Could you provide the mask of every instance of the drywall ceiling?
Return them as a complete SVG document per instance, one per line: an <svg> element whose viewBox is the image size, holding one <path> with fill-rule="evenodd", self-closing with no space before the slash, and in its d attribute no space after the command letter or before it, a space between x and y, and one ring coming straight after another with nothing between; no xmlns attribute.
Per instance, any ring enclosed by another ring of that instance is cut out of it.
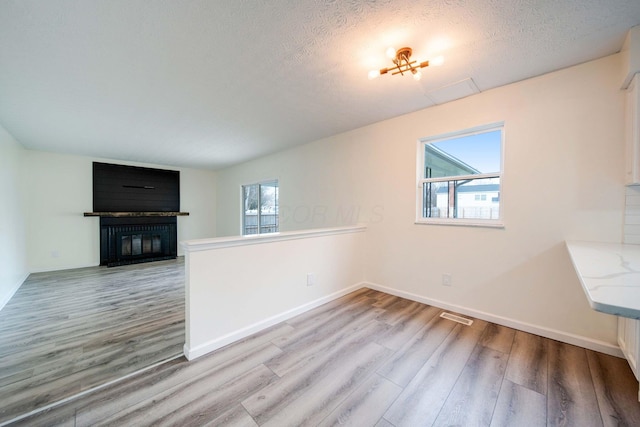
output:
<svg viewBox="0 0 640 427"><path fill-rule="evenodd" d="M618 52L629 28L640 23L640 0L368 0L291 0L0 0L0 124L26 148L159 164L217 169L423 108L469 93L482 91ZM416 60L444 55L444 66L424 69L420 83L407 76L383 76L375 80L367 80L368 70L392 65L383 53L390 46L399 47L412 46Z"/></svg>

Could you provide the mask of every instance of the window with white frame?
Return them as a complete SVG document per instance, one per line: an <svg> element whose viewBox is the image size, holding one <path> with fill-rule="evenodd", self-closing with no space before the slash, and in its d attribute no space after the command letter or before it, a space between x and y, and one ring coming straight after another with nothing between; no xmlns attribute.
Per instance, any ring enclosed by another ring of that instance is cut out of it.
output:
<svg viewBox="0 0 640 427"><path fill-rule="evenodd" d="M419 141L418 150L417 223L428 223L468 225L502 226L501 191L502 184L504 124L498 123L448 134L425 138Z"/></svg>
<svg viewBox="0 0 640 427"><path fill-rule="evenodd" d="M249 235L269 233L274 233L279 231L279 215L278 208L279 188L277 180L271 180L242 186L243 209L242 210L242 235Z"/></svg>

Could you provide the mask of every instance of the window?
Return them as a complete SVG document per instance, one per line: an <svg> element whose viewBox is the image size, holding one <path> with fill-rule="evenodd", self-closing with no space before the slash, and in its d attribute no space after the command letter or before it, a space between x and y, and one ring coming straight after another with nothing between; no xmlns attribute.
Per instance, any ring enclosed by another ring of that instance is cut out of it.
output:
<svg viewBox="0 0 640 427"><path fill-rule="evenodd" d="M270 233L274 233L279 231L279 222L278 203L279 193L278 180L263 182L242 186L243 207L242 220L242 235L248 235Z"/></svg>
<svg viewBox="0 0 640 427"><path fill-rule="evenodd" d="M499 123L444 135L426 138L418 143L418 160L417 223L428 223L468 225L502 226L502 213L500 203L502 175L503 124Z"/></svg>

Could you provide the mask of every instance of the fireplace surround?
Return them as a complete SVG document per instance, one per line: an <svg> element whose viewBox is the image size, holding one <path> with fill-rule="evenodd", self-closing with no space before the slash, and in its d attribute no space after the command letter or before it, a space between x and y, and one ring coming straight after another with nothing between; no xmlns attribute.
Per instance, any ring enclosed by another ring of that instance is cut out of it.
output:
<svg viewBox="0 0 640 427"><path fill-rule="evenodd" d="M173 217L100 217L100 227L101 265L114 266L143 262L163 260L177 258L177 227L176 216Z"/></svg>
<svg viewBox="0 0 640 427"><path fill-rule="evenodd" d="M189 212L180 212L179 171L164 170L93 162L93 212L84 212L85 216L100 216L100 264L108 267L144 262L172 259L177 257L177 216L187 216Z"/></svg>

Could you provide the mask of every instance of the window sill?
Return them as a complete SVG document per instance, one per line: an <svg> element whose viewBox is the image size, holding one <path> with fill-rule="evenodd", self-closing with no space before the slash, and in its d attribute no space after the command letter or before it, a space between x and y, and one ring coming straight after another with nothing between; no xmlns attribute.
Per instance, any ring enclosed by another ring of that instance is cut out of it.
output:
<svg viewBox="0 0 640 427"><path fill-rule="evenodd" d="M477 220L455 219L424 219L422 220L416 220L415 223L417 225L434 225L457 226L474 227L489 228L493 228L504 229L505 227L504 222L500 220Z"/></svg>

